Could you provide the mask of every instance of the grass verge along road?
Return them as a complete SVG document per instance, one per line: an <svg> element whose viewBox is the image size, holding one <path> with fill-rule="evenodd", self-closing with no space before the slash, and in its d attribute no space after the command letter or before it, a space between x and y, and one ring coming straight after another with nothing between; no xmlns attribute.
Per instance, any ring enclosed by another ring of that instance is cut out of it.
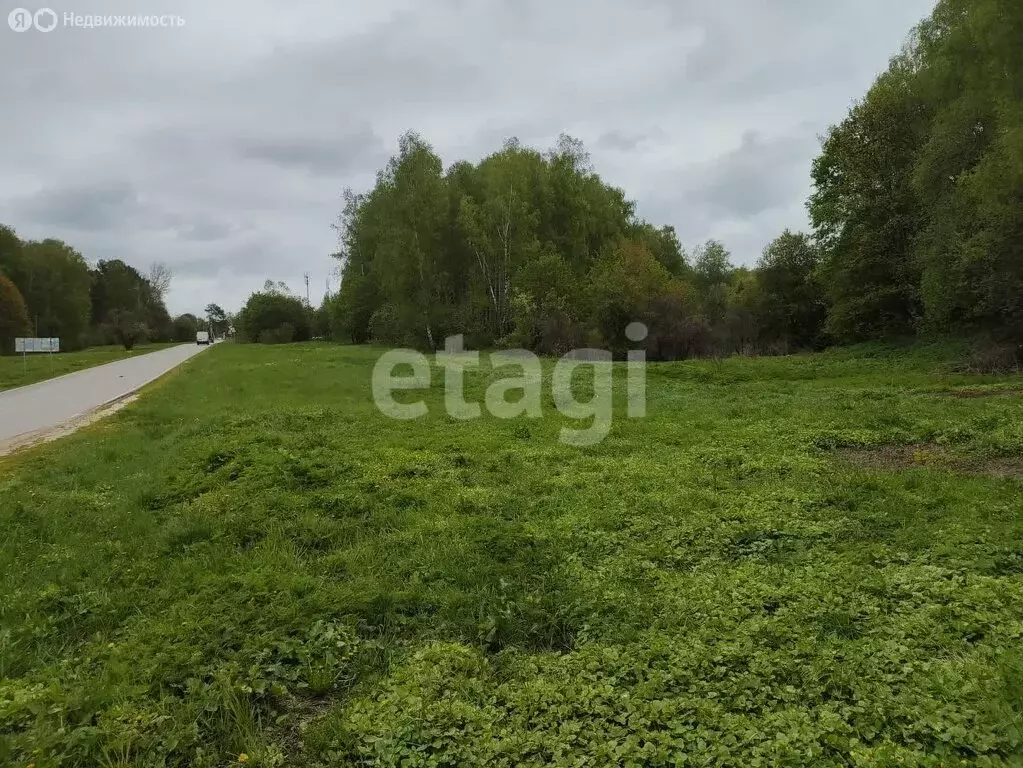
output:
<svg viewBox="0 0 1023 768"><path fill-rule="evenodd" d="M174 346L174 344L147 344L137 346L131 351L127 351L121 346L94 347L79 351L50 354L46 353L37 353L0 357L0 391L27 385L80 370Z"/></svg>

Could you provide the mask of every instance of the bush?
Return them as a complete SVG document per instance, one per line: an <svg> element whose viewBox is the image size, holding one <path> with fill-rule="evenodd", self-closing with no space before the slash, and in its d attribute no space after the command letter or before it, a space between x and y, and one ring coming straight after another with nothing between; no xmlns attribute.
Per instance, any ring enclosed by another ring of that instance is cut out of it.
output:
<svg viewBox="0 0 1023 768"><path fill-rule="evenodd" d="M369 321L369 335L372 340L379 343L400 343L402 334L396 308L392 305L387 304L374 311Z"/></svg>
<svg viewBox="0 0 1023 768"><path fill-rule="evenodd" d="M110 334L115 341L123 346L125 350L132 350L136 343L147 338L148 329L137 313L124 310L117 309L109 312L109 320L106 325Z"/></svg>
<svg viewBox="0 0 1023 768"><path fill-rule="evenodd" d="M186 314L179 316L173 320L173 337L175 341L182 342L195 342L196 334L199 329L198 319L194 315Z"/></svg>
<svg viewBox="0 0 1023 768"><path fill-rule="evenodd" d="M289 323L284 323L276 329L265 329L259 333L258 342L262 344L275 344L290 343L295 340L295 328Z"/></svg>
<svg viewBox="0 0 1023 768"><path fill-rule="evenodd" d="M966 360L957 367L960 372L983 374L998 374L1019 372L1023 366L1023 345L1011 343L989 343L979 345L974 349Z"/></svg>
<svg viewBox="0 0 1023 768"><path fill-rule="evenodd" d="M286 343L278 340L284 337L283 327L286 325L291 327L291 337L286 341L307 341L311 336L310 312L303 302L297 298L284 293L268 291L253 293L237 317L237 332L240 340L252 342L262 342L264 332L270 332L267 338L279 339L270 343Z"/></svg>
<svg viewBox="0 0 1023 768"><path fill-rule="evenodd" d="M713 331L704 317L693 315L679 296L667 294L658 297L652 301L649 310L643 318L647 326L646 350L649 360L669 361L680 360L706 355L713 347Z"/></svg>

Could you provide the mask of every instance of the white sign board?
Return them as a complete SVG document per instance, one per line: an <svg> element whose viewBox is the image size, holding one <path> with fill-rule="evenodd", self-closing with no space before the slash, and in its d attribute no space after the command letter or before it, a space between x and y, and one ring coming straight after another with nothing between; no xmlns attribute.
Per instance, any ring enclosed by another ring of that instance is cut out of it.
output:
<svg viewBox="0 0 1023 768"><path fill-rule="evenodd" d="M60 351L60 338L15 338L15 349L16 353L46 352L51 353Z"/></svg>

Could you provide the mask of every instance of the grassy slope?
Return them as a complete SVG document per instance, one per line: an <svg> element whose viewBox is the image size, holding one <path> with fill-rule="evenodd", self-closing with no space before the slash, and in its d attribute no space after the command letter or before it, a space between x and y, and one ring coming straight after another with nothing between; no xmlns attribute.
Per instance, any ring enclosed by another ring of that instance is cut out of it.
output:
<svg viewBox="0 0 1023 768"><path fill-rule="evenodd" d="M454 422L443 415L437 376L428 420L400 423L379 416L367 395L374 350L315 345L276 347L224 345L196 359L107 424L0 465L0 735L0 762L74 765L230 765L244 752L249 765L844 765L1018 765L1023 711L1023 505L1020 479L956 475L938 469L866 470L837 460L824 449L842 445L929 441L963 456L1023 456L1020 395L964 399L933 393L951 387L1006 386L1020 381L937 376L940 347L903 354L874 347L804 358L651 366L647 420L617 420L609 438L594 449L560 446L549 395L544 420Z"/></svg>
<svg viewBox="0 0 1023 768"><path fill-rule="evenodd" d="M30 384L76 371L168 347L173 344L150 344L137 346L131 353L120 346L95 347L75 352L64 352L51 355L40 353L29 354L25 358L21 355L0 357L0 391Z"/></svg>

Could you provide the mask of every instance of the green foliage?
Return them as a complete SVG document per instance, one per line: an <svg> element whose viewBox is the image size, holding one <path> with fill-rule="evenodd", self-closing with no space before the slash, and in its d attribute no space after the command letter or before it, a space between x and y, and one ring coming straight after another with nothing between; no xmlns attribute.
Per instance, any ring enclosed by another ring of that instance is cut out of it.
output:
<svg viewBox="0 0 1023 768"><path fill-rule="evenodd" d="M522 147L515 139L477 164L457 162L443 175L440 160L418 136L409 133L371 191L361 196L348 190L337 228L341 239L342 284L327 310L335 339L436 348L446 334L463 333L470 347L521 346L543 353L560 353L589 344L602 344L621 354L628 346L622 332L629 322L642 321L655 327L646 348L653 357L664 359L710 354L796 348L821 341L819 331L768 337L760 322L773 309L755 302L759 275L736 270L724 245L713 240L695 250L688 261L673 227L656 227L635 217L634 207L621 190L607 185L593 170L581 142L565 136L546 154ZM800 322L811 323L821 307L800 308ZM774 334L790 333L787 323L774 322Z"/></svg>
<svg viewBox="0 0 1023 768"><path fill-rule="evenodd" d="M193 314L186 313L173 319L173 332L174 340L178 342L194 342L196 338L196 334L199 329L199 323L197 318Z"/></svg>
<svg viewBox="0 0 1023 768"><path fill-rule="evenodd" d="M290 343L295 341L296 329L291 323L285 322L273 328L266 328L259 332L258 337L258 342L264 344L275 344Z"/></svg>
<svg viewBox="0 0 1023 768"><path fill-rule="evenodd" d="M615 366L613 430L605 442L582 451L556 442L566 418L454 422L445 416L440 386L424 392L430 416L398 423L379 414L366 391L378 349L316 344L285 346L217 345L100 427L4 460L0 472L0 762L6 765L192 766L255 765L544 765L1013 766L1021 751L1023 509L1018 470L1023 464L1020 376L972 376L947 370L966 350L949 344L910 348L872 344L789 357L692 361L647 366L648 418L626 419L625 371ZM842 447L922 446L1002 473L968 472L929 461L926 449L913 466L862 467L832 453ZM499 373L484 367L466 374L465 398L478 402Z"/></svg>
<svg viewBox="0 0 1023 768"><path fill-rule="evenodd" d="M814 168L815 191L809 207L824 254L823 275L833 304L827 327L840 340L862 339L914 330L980 333L1018 341L1023 335L1023 267L1017 251L1023 232L1023 115L1019 82L1023 82L1023 8L1009 0L941 0L930 17L918 27L909 45L843 122L830 132Z"/></svg>
<svg viewBox="0 0 1023 768"><path fill-rule="evenodd" d="M223 338L227 336L230 328L230 319L228 315L222 307L215 303L211 303L205 309L205 318L209 325L209 330L218 338Z"/></svg>
<svg viewBox="0 0 1023 768"><path fill-rule="evenodd" d="M0 224L0 271L7 275L10 280L16 274L20 276L24 269L24 254L23 243L14 230L6 225Z"/></svg>
<svg viewBox="0 0 1023 768"><path fill-rule="evenodd" d="M137 343L147 337L147 327L142 318L141 314L135 311L123 309L113 309L108 312L106 325L114 339L128 351L132 350Z"/></svg>
<svg viewBox="0 0 1023 768"><path fill-rule="evenodd" d="M241 341L267 343L283 343L308 340L311 335L309 311L303 302L298 298L276 290L252 293L236 319L237 331Z"/></svg>
<svg viewBox="0 0 1023 768"><path fill-rule="evenodd" d="M81 346L90 321L90 296L91 278L87 264L81 254L62 241L48 239L41 241L30 241L23 244L20 263L4 270L22 293L28 309L30 323L33 327L33 335L44 337L61 337L62 349L72 350Z"/></svg>
<svg viewBox="0 0 1023 768"><path fill-rule="evenodd" d="M659 229L645 222L635 227L629 234L630 239L640 242L673 277L691 277L691 267L687 262L675 230L673 226L665 226Z"/></svg>
<svg viewBox="0 0 1023 768"><path fill-rule="evenodd" d="M929 110L912 86L913 65L907 54L893 60L892 65L842 123L830 131L812 171L815 190L808 207L824 254L822 273L831 304L827 330L840 341L855 341L912 332L919 311L919 270L911 247L920 222L921 212L910 185L913 156L923 137Z"/></svg>
<svg viewBox="0 0 1023 768"><path fill-rule="evenodd" d="M23 298L13 282L0 271L0 355L8 355L14 352L15 338L27 336L30 329L27 312Z"/></svg>
<svg viewBox="0 0 1023 768"><path fill-rule="evenodd" d="M580 142L563 135L556 147L544 155L513 140L475 165L459 161L444 175L439 157L413 133L401 138L399 150L367 195L347 194L338 227L341 236L342 286L328 309L335 334L359 343L369 340L436 348L449 333L464 333L471 346L517 343L542 351L566 350L595 336L589 290L597 264L627 238L649 253L667 275L678 277L687 271L678 239L670 226L659 230L634 218L633 206L619 189L607 186L592 170Z"/></svg>
<svg viewBox="0 0 1023 768"><path fill-rule="evenodd" d="M666 268L646 249L631 241L623 241L615 249L596 264L591 273L591 301L594 324L604 345L620 356L632 345L625 335L626 328L631 322L649 317L654 302L668 293L671 287L671 277Z"/></svg>
<svg viewBox="0 0 1023 768"><path fill-rule="evenodd" d="M825 321L828 309L826 295L817 275L820 262L819 248L807 235L794 233L787 230L766 248L757 269L757 295L750 298L760 314L760 333L767 339L779 341L792 348L814 348L822 345Z"/></svg>
<svg viewBox="0 0 1023 768"><path fill-rule="evenodd" d="M87 345L122 344L134 345L143 336L158 342L167 342L175 338L175 327L164 304L163 295L169 285L170 273L163 265L156 265L149 279L121 260L101 261L91 270L82 255L64 242L51 239L23 243L12 228L0 225L0 270L8 276L23 296L28 318L28 335L61 337L61 350L75 350Z"/></svg>
<svg viewBox="0 0 1023 768"><path fill-rule="evenodd" d="M715 287L728 284L731 275L734 268L730 260L730 254L721 242L714 240L710 240L692 255L692 273L695 284L704 291L708 291Z"/></svg>

